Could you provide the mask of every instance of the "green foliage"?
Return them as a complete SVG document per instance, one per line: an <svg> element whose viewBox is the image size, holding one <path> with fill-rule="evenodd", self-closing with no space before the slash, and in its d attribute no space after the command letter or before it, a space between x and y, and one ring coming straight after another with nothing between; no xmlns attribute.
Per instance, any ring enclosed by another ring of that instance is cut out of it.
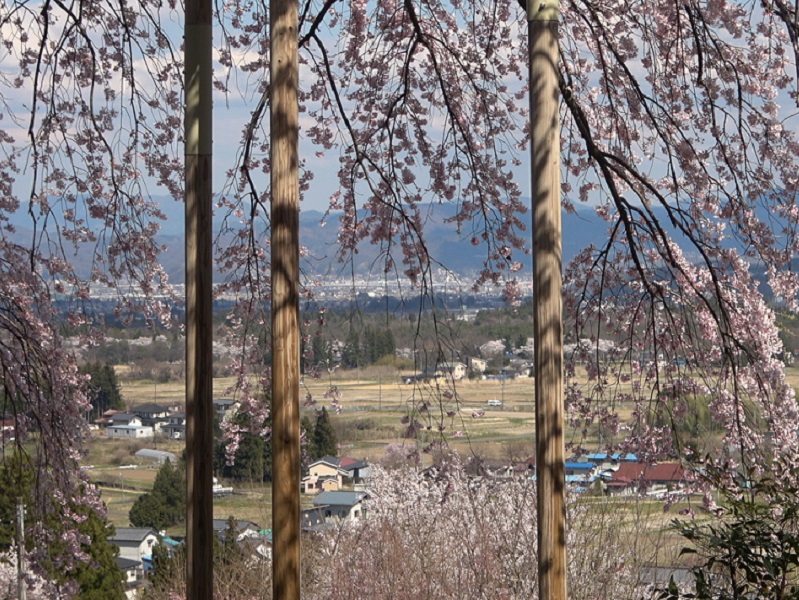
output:
<svg viewBox="0 0 799 600"><path fill-rule="evenodd" d="M130 523L135 527L150 527L157 530L161 530L176 525L184 520L186 507L186 500L185 479L182 471L172 466L171 462L167 460L159 471L155 479L152 492L141 495L136 501L129 512Z"/></svg>
<svg viewBox="0 0 799 600"><path fill-rule="evenodd" d="M338 452L338 440L327 410L323 407L317 414L315 425L313 429L312 443L310 444L309 453L312 459L319 459L326 455L336 456Z"/></svg>
<svg viewBox="0 0 799 600"><path fill-rule="evenodd" d="M386 327L375 327L367 326L364 330L364 339L362 352L363 358L366 364L373 364L377 362L382 358L386 356L394 356L396 349L394 338L390 329Z"/></svg>
<svg viewBox="0 0 799 600"><path fill-rule="evenodd" d="M243 558L244 553L241 547L237 542L237 536L239 535L238 522L233 515L228 518L224 534L224 541L220 543L218 537L214 535L214 559L216 564L228 565L239 561Z"/></svg>
<svg viewBox="0 0 799 600"><path fill-rule="evenodd" d="M331 365L333 361L333 357L331 347L329 342L323 335L314 335L312 338L313 363L317 365Z"/></svg>
<svg viewBox="0 0 799 600"><path fill-rule="evenodd" d="M155 598L167 594L176 581L185 579L185 544L172 548L162 544L155 544L152 550L153 568L150 574L151 588L144 592L144 598Z"/></svg>
<svg viewBox="0 0 799 600"><path fill-rule="evenodd" d="M221 436L221 432L217 426L214 456L214 464L215 472L223 477L237 481L258 482L264 482L271 481L272 471L272 452L271 443L259 433L250 431L249 415L239 414L236 418L237 424L245 430L239 443L232 466L227 464L226 445ZM269 427L271 421L267 420L264 426Z"/></svg>
<svg viewBox="0 0 799 600"><path fill-rule="evenodd" d="M92 376L88 384L89 394L93 409L98 415L108 410L120 410L124 408L124 403L121 394L119 383L113 366L109 363L89 362L80 369L82 373Z"/></svg>
<svg viewBox="0 0 799 600"><path fill-rule="evenodd" d="M674 521L673 526L690 544L681 552L701 559L698 565L692 569L696 582L694 591L681 591L672 581L667 589L661 591L659 600L677 600L681 598L694 598L700 600L737 600L766 598L778 600L799 600L799 488L795 483L799 469L792 467L789 471L778 478L766 478L747 489L723 491L724 509L713 509L710 521Z"/></svg>
<svg viewBox="0 0 799 600"><path fill-rule="evenodd" d="M125 598L125 594L123 582L124 574L116 562L117 548L107 540L114 534L113 526L108 523L105 517L100 517L96 512L85 507L76 507L77 512L86 518L78 527L80 533L89 537L89 542L81 544L81 548L89 557L88 562L79 563L77 567L72 573L72 577L79 586L80 591L74 598L78 600L120 600ZM59 572L56 567L55 574Z"/></svg>
<svg viewBox="0 0 799 600"><path fill-rule="evenodd" d="M356 328L352 327L349 332L348 336L341 353L341 362L342 366L349 369L356 368L363 363L363 358L359 332Z"/></svg>
<svg viewBox="0 0 799 600"><path fill-rule="evenodd" d="M7 456L0 469L0 549L6 550L16 539L17 506L20 501L25 508L26 532L42 527L50 536L45 555L38 565L54 582L62 584L72 580L78 587L79 591L73 598L80 600L124 600L123 574L116 562L117 548L107 540L113 535L113 527L106 518L87 506L74 503L64 506L53 502L46 506L34 500L35 470L30 456L21 454ZM88 556L87 562L79 562L66 573L63 566L64 560L72 550L60 535L75 522L65 516L67 508L78 517L76 527L79 534L86 539L80 543L80 550ZM33 536L26 536L26 545L30 551L34 542Z"/></svg>
<svg viewBox="0 0 799 600"><path fill-rule="evenodd" d="M21 501L24 506L33 506L33 490L35 483L35 470L28 455L14 454L6 457L0 469L0 550L6 550L11 546L16 536L16 518L17 504Z"/></svg>

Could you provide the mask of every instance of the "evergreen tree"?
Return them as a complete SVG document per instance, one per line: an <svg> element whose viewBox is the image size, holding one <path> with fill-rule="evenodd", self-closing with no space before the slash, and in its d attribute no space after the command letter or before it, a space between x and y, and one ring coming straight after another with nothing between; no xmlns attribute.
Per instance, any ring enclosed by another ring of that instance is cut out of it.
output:
<svg viewBox="0 0 799 600"><path fill-rule="evenodd" d="M383 352L381 358L387 356L395 357L396 353L396 345L393 333L390 328L386 328L381 331L383 331L384 341Z"/></svg>
<svg viewBox="0 0 799 600"><path fill-rule="evenodd" d="M332 360L330 345L327 339L321 335L316 335L312 337L313 360L314 365L329 365Z"/></svg>
<svg viewBox="0 0 799 600"><path fill-rule="evenodd" d="M150 574L150 580L153 588L145 591L144 598L162 598L167 595L174 582L185 578L185 543L173 549L163 544L155 544L152 550L153 568Z"/></svg>
<svg viewBox="0 0 799 600"><path fill-rule="evenodd" d="M72 507L87 518L78 527L79 533L88 536L88 542L81 544L81 548L88 556L88 561L79 563L71 575L81 591L73 598L77 600L122 600L126 597L123 584L124 575L116 561L118 550L108 539L114 534L114 527L109 524L105 517L101 517L98 513L83 506ZM58 575L57 567L54 574Z"/></svg>
<svg viewBox="0 0 799 600"><path fill-rule="evenodd" d="M99 415L108 410L119 410L124 408L124 404L122 398L119 383L114 368L110 363L90 362L85 365L81 368L81 372L85 374L89 374L91 378L88 383L89 391L89 397L91 401L93 410Z"/></svg>
<svg viewBox="0 0 799 600"><path fill-rule="evenodd" d="M241 414L236 417L237 424L245 430L241 439L232 465L227 464L226 443L222 438L221 431L217 424L214 457L214 471L224 477L239 481L262 482L271 480L272 470L272 450L271 443L263 437L260 433L249 431L249 416ZM263 426L267 427L271 424L268 419Z"/></svg>
<svg viewBox="0 0 799 600"><path fill-rule="evenodd" d="M338 452L338 444L336 434L329 417L327 410L323 407L317 414L316 424L314 428L313 443L313 451L312 458L318 459L326 455L336 456Z"/></svg>
<svg viewBox="0 0 799 600"><path fill-rule="evenodd" d="M30 456L13 455L6 458L0 469L0 549L7 550L16 538L16 512L19 501L25 506L26 531L40 526L52 534L44 555L37 566L47 574L48 578L59 584L74 582L80 591L72 598L79 600L124 600L123 574L116 562L117 548L107 540L113 535L113 527L106 518L88 506L70 502L69 509L80 518L76 526L78 533L86 537L79 549L88 555L88 562L79 562L68 572L63 571L64 558L73 551L63 542L59 533L70 527L70 521L64 518L64 507L54 502L45 508L34 501L35 471L32 467ZM27 537L28 550L32 549L33 540Z"/></svg>
<svg viewBox="0 0 799 600"><path fill-rule="evenodd" d="M141 495L134 503L129 513L129 520L134 527L151 527L157 530L162 530L182 522L185 516L186 500L185 481L183 472L172 466L168 459L159 471L155 479L152 492Z"/></svg>
<svg viewBox="0 0 799 600"><path fill-rule="evenodd" d="M346 368L357 368L362 362L362 351L359 332L355 328L351 328L344 346L342 350L342 365Z"/></svg>
<svg viewBox="0 0 799 600"><path fill-rule="evenodd" d="M308 415L303 415L301 421L301 432L305 432L305 438L306 442L305 449L305 456L313 461L316 456L314 437L314 426L313 422Z"/></svg>

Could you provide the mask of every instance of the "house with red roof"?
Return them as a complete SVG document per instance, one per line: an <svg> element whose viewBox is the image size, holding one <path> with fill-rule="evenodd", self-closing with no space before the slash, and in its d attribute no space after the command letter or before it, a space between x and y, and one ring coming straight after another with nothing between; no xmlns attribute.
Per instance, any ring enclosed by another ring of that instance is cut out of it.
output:
<svg viewBox="0 0 799 600"><path fill-rule="evenodd" d="M694 482L694 475L677 462L650 463L629 461L620 463L617 471L612 471L610 479L605 481L605 487L608 493L621 495L636 494L656 494L662 492L679 490Z"/></svg>

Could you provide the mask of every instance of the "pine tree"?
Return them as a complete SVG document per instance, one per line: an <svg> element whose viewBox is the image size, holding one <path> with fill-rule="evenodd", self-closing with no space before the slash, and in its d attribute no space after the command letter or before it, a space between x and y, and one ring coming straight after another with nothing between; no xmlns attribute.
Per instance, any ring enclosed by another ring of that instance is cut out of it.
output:
<svg viewBox="0 0 799 600"><path fill-rule="evenodd" d="M313 360L313 364L318 365L329 365L331 358L330 345L327 339L321 335L317 335L312 338Z"/></svg>
<svg viewBox="0 0 799 600"><path fill-rule="evenodd" d="M89 397L92 403L92 407L97 414L101 414L107 410L119 410L124 408L124 404L122 398L119 383L114 369L112 365L108 363L93 362L85 365L80 369L82 373L89 374L91 378L88 383L89 393Z"/></svg>
<svg viewBox="0 0 799 600"><path fill-rule="evenodd" d="M362 362L362 350L360 340L360 336L358 332L355 328L351 328L344 346L342 350L342 365L346 368L357 368Z"/></svg>
<svg viewBox="0 0 799 600"><path fill-rule="evenodd" d="M270 481L272 476L272 452L271 443L258 432L251 431L249 416L241 414L236 416L236 422L243 432L235 455L235 459L232 465L227 464L226 447L226 441L222 438L222 434L218 424L216 425L215 436L214 467L216 474L239 481L248 481L253 482ZM270 427L270 420L266 419L264 427Z"/></svg>
<svg viewBox="0 0 799 600"><path fill-rule="evenodd" d="M305 433L305 438L306 442L304 450L304 457L314 460L317 455L315 448L314 427L314 423L307 415L303 415L301 421L301 431Z"/></svg>
<svg viewBox="0 0 799 600"><path fill-rule="evenodd" d="M77 600L124 600L123 574L116 562L117 550L108 540L113 534L113 527L104 516L88 506L70 502L68 511L78 516L77 532L85 537L79 548L89 557L86 562L77 562L69 572L64 570L64 558L73 552L59 534L70 526L70 520L64 518L65 507L54 502L46 508L36 504L34 500L35 473L30 462L30 457L11 455L5 459L0 468L0 549L6 550L16 538L16 512L19 501L25 507L26 531L41 527L52 533L45 553L39 557L37 566L54 582L61 584L71 581L78 585L79 592L73 597ZM33 549L33 540L28 536L27 545L29 550Z"/></svg>
<svg viewBox="0 0 799 600"><path fill-rule="evenodd" d="M168 459L159 471L155 479L152 492L141 495L134 503L129 513L129 520L134 527L151 527L157 530L162 530L182 522L185 517L186 497L184 475L180 470L172 466Z"/></svg>
<svg viewBox="0 0 799 600"><path fill-rule="evenodd" d="M312 458L317 459L327 455L337 456L338 450L338 445L336 433L332 426L327 410L323 407L321 411L317 412L317 417L313 437L313 451Z"/></svg>
<svg viewBox="0 0 799 600"><path fill-rule="evenodd" d="M80 563L71 575L81 590L74 598L78 600L121 600L125 598L125 593L123 583L124 575L116 561L118 552L116 547L108 541L114 532L113 526L109 524L106 518L101 516L96 512L85 507L76 507L78 512L86 516L86 520L78 526L78 530L83 534L88 536L89 541L83 544L81 549L88 555L89 561Z"/></svg>

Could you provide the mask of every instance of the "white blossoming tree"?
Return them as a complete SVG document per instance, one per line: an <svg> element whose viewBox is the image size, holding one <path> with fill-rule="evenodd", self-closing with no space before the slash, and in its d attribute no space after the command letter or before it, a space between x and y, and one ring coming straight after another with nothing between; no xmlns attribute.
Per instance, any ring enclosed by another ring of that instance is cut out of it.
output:
<svg viewBox="0 0 799 600"><path fill-rule="evenodd" d="M768 448L795 451L797 407L793 391L784 379L773 309L765 300L752 267L761 269L773 293L795 309L798 280L791 266L797 247L795 104L799 47L796 8L778 0L605 1L567 0L561 3L560 74L564 208L590 203L609 224L606 243L585 249L565 271L565 310L575 338L614 338L616 351L602 354L590 345L576 356L588 367L590 386L570 386L567 402L577 428L600 426L611 444L649 456L682 451L673 434L695 397L708 402L730 449L720 464L756 473ZM60 317L75 326L87 325L92 290L98 283L119 290L119 314L141 309L149 319L168 318L168 306L154 300L156 293L170 294L156 239L162 212L150 196L157 185L182 198L182 6L174 1L15 0L0 8L3 71L0 80L0 362L4 411L16 420L18 445L35 440L42 487L58 498L74 496L79 483L75 467L83 436L84 382L60 336ZM527 145L525 10L513 0L391 0L384 2L306 0L300 6L302 136L312 150L303 156L305 191L320 160L337 160L338 182L329 185L329 221L337 227L342 261L364 243L380 247L379 272L400 278L422 293L433 294L435 257L427 251L424 202L447 202L457 207L451 225L486 258L474 286L502 285L509 301L516 300L528 218L517 176ZM216 158L228 168L229 180L219 188L218 212L227 219L216 261L229 273L222 291L238 295L239 387L243 406L261 424L266 411L260 391L269 377L257 331L270 297L268 226L268 13L263 3L239 0L215 5L216 110L240 121L238 150ZM441 423L457 406L457 393L419 397L425 418ZM58 319L52 301L64 293L72 302Z"/></svg>

